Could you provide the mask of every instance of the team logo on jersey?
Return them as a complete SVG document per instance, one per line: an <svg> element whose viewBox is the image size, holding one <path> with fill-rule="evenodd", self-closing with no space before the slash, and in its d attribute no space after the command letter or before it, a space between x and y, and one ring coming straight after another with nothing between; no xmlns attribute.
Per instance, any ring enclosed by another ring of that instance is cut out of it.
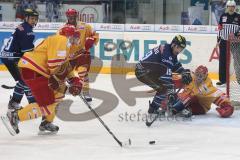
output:
<svg viewBox="0 0 240 160"><path fill-rule="evenodd" d="M57 51L57 56L64 57L66 56L66 51L62 50L63 51Z"/></svg>
<svg viewBox="0 0 240 160"><path fill-rule="evenodd" d="M226 22L227 20L227 16L223 16L222 18L222 22Z"/></svg>
<svg viewBox="0 0 240 160"><path fill-rule="evenodd" d="M28 62L27 61L23 59L22 62L23 64L27 64Z"/></svg>

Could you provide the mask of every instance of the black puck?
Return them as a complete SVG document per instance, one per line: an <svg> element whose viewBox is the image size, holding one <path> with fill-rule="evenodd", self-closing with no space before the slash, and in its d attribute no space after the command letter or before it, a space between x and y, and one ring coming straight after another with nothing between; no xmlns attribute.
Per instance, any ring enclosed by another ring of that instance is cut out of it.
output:
<svg viewBox="0 0 240 160"><path fill-rule="evenodd" d="M153 145L154 143L155 145L155 141L149 141L149 144Z"/></svg>

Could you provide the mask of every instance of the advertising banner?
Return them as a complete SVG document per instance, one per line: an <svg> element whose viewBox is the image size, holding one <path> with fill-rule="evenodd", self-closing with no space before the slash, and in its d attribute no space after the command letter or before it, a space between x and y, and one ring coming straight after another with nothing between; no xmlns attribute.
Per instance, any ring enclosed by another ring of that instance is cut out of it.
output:
<svg viewBox="0 0 240 160"><path fill-rule="evenodd" d="M118 57L118 59L114 61L114 67L125 68L132 68L136 62L140 60L148 50L160 44L170 43L172 39L177 33L172 33L146 32L113 32L97 31L100 35L100 39L98 45L92 48L91 51L92 56L97 58L103 62L103 67L112 67L113 63L112 59ZM218 55L214 51L214 47L216 43L216 34L197 34L183 33L182 35L186 37L187 41L187 47L184 51L179 57L180 62L182 62L184 66L188 68L193 69L197 66L202 64L208 66L210 72L218 72ZM49 30L48 32L44 31L36 31L36 41L39 41L44 38L54 33L54 30ZM8 38L11 34L12 30L0 30L0 46L2 46L4 39Z"/></svg>

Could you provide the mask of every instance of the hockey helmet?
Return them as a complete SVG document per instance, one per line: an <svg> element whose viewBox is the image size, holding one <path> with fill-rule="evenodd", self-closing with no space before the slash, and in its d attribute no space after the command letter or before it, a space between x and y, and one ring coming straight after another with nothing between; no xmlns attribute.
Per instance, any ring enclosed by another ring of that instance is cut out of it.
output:
<svg viewBox="0 0 240 160"><path fill-rule="evenodd" d="M67 18L69 16L77 16L77 11L74 9L68 9L65 14L66 14Z"/></svg>
<svg viewBox="0 0 240 160"><path fill-rule="evenodd" d="M39 15L39 13L37 11L30 8L28 8L24 10L24 16L26 17L31 16L35 17L34 16L38 17Z"/></svg>
<svg viewBox="0 0 240 160"><path fill-rule="evenodd" d="M233 0L228 0L226 4L227 7L231 6L229 7L233 6L231 7L236 7L236 2Z"/></svg>
<svg viewBox="0 0 240 160"><path fill-rule="evenodd" d="M80 36L80 31L76 29L76 27L72 25L65 25L62 29L61 28L60 35L63 35L67 37L75 37L79 38Z"/></svg>
<svg viewBox="0 0 240 160"><path fill-rule="evenodd" d="M186 41L185 37L181 36L182 35L178 35L174 37L171 43L171 44L175 44L183 48L183 50L186 46Z"/></svg>
<svg viewBox="0 0 240 160"><path fill-rule="evenodd" d="M197 83L201 83L205 81L208 75L208 68L205 66L201 65L197 67L194 73L195 77Z"/></svg>

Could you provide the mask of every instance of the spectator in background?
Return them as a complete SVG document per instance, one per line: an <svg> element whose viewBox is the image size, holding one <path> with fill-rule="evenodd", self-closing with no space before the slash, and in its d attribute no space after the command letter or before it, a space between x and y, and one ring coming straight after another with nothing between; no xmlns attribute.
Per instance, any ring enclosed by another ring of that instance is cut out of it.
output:
<svg viewBox="0 0 240 160"><path fill-rule="evenodd" d="M212 17L211 22L212 20L211 24L213 25L217 25L220 19L220 17L224 12L225 14L226 6L226 0L223 0L219 1L214 1L210 3L211 5Z"/></svg>
<svg viewBox="0 0 240 160"><path fill-rule="evenodd" d="M16 9L16 17L15 15L16 21L22 21L24 20L24 16L25 12L23 12L27 9L31 9L36 11L38 7L37 6L36 0L16 0L14 4L14 8Z"/></svg>
<svg viewBox="0 0 240 160"><path fill-rule="evenodd" d="M60 8L62 1L63 0L46 0L46 17L49 23L50 22L57 22L59 18L60 14Z"/></svg>

